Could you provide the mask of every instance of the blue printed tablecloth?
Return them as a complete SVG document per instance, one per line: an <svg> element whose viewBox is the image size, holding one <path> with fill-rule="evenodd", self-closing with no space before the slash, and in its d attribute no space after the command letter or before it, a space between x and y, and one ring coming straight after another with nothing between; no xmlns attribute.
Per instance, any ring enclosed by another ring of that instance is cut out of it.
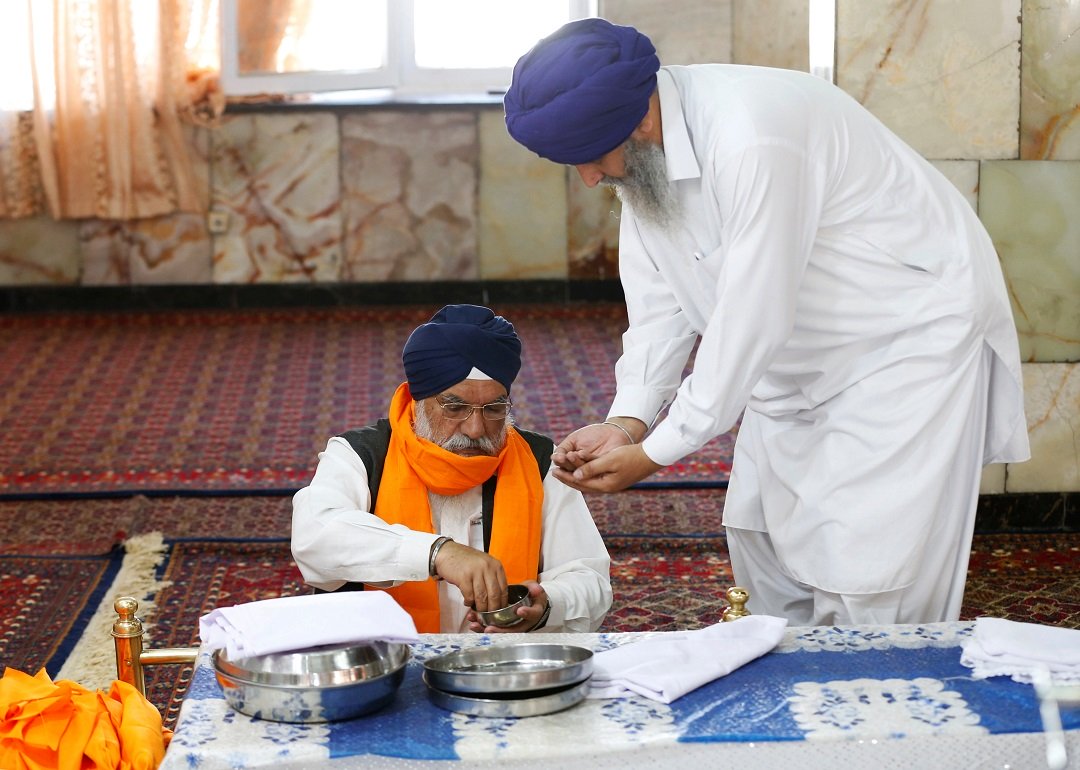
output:
<svg viewBox="0 0 1080 770"><path fill-rule="evenodd" d="M162 768L411 767L431 764L584 767L660 766L722 756L734 765L785 766L797 755L799 767L828 767L843 759L888 766L892 758L912 760L922 753L933 766L950 766L948 758L962 759L965 767L978 767L983 755L991 767L1046 767L1040 706L1031 686L1000 677L977 681L960 662L960 643L972 632L970 622L919 625L789 628L782 643L769 654L667 705L640 697L588 700L556 714L521 719L476 717L446 711L431 703L421 677L423 660L461 647L529 641L578 644L599 651L661 634L426 635L414 647L403 685L391 705L374 714L338 723L295 725L252 719L227 707L206 653L201 654ZM1080 753L1080 712L1061 711L1071 758Z"/></svg>

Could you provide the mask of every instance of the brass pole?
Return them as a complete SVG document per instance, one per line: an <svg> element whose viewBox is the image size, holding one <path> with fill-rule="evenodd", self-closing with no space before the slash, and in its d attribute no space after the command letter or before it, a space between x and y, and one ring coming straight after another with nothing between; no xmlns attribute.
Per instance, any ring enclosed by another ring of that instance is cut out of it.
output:
<svg viewBox="0 0 1080 770"><path fill-rule="evenodd" d="M135 614L138 608L138 601L131 597L120 597L113 604L118 616L114 623L111 631L114 641L117 672L117 679L133 686L145 696L145 684L141 658L143 630L142 624Z"/></svg>

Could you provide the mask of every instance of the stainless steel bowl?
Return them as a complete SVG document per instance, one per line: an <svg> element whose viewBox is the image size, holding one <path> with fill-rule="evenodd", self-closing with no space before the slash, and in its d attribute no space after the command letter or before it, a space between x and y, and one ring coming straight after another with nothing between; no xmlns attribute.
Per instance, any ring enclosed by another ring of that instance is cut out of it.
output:
<svg viewBox="0 0 1080 770"><path fill-rule="evenodd" d="M526 586L519 584L509 584L508 589L508 606L490 611L477 611L480 621L486 626L494 626L502 628L507 628L519 624L523 619L516 614L516 610L520 607L529 607L532 603Z"/></svg>
<svg viewBox="0 0 1080 770"><path fill-rule="evenodd" d="M229 660L223 650L214 651L212 658L217 680L221 686L227 703L238 712L260 719L293 723L325 722L349 719L381 709L392 701L402 682L411 652L407 644L380 642L330 645L302 650Z"/></svg>

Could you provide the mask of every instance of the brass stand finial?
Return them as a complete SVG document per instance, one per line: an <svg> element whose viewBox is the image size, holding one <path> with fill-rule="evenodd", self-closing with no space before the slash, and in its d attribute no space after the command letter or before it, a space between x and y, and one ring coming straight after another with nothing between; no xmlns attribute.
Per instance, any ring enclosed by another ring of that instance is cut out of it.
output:
<svg viewBox="0 0 1080 770"><path fill-rule="evenodd" d="M744 588L736 586L732 586L726 592L726 596L730 604L724 611L722 615L722 622L729 622L752 614L746 609L745 605L749 598L749 592Z"/></svg>

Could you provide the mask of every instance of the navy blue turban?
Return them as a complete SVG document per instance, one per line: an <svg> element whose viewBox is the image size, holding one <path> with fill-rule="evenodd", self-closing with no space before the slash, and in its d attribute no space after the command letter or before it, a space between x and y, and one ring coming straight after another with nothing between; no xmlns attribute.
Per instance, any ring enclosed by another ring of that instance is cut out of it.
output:
<svg viewBox="0 0 1080 770"><path fill-rule="evenodd" d="M650 96L655 89L659 60L650 39L632 27L615 25L602 19L590 18L568 23L538 43L516 63L510 88L503 99L507 130L514 139L541 157L560 163L573 165L595 161L627 140L647 114Z"/></svg>
<svg viewBox="0 0 1080 770"><path fill-rule="evenodd" d="M444 306L426 323L414 330L405 344L402 359L412 399L419 400L435 395L465 380L474 367L504 386L508 394L521 366L521 343L512 324L486 307L465 304Z"/></svg>

